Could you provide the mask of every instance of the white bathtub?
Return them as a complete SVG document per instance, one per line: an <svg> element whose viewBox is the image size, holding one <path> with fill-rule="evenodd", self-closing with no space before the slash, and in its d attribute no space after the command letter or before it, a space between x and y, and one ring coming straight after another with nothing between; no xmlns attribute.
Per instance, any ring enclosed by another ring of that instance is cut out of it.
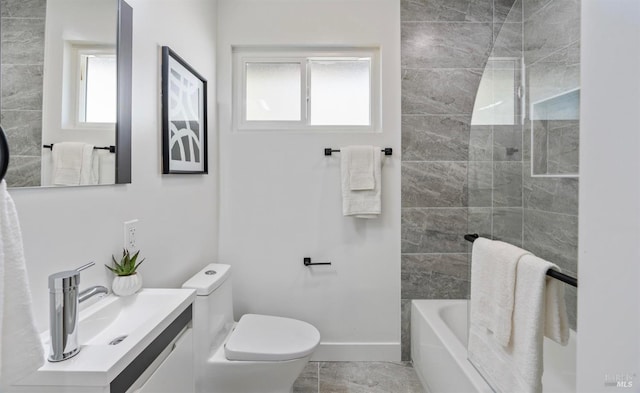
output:
<svg viewBox="0 0 640 393"><path fill-rule="evenodd" d="M467 359L467 300L413 300L411 311L411 351L415 370L429 393L453 393L494 392ZM545 393L555 392L562 393L575 392L576 351L576 333L572 330L568 346L564 347L545 338L544 347L544 362L543 387Z"/></svg>

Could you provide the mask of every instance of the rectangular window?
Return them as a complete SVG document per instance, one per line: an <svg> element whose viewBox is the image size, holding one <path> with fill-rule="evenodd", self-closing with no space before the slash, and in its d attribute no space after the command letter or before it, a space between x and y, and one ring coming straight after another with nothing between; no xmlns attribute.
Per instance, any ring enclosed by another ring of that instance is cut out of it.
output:
<svg viewBox="0 0 640 393"><path fill-rule="evenodd" d="M109 44L90 43L82 41L64 41L63 52L63 65L60 76L62 88L60 94L60 121L62 129L88 130L95 131L113 130L116 124L117 116L117 59L116 46ZM52 80L56 80L56 75L45 73L45 85L48 77Z"/></svg>
<svg viewBox="0 0 640 393"><path fill-rule="evenodd" d="M234 123L238 130L275 130L280 129L309 131L314 130L345 130L378 131L379 121L379 95L378 50L369 48L359 49L283 50L234 48Z"/></svg>
<svg viewBox="0 0 640 393"><path fill-rule="evenodd" d="M116 123L117 85L117 64L115 54L103 54L80 54L80 60L81 66L79 104L79 123Z"/></svg>

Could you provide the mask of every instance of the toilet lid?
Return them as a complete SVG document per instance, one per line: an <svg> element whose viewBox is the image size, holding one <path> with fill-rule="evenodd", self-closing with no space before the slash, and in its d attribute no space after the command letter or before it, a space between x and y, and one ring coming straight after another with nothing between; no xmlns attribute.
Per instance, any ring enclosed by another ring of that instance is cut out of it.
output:
<svg viewBox="0 0 640 393"><path fill-rule="evenodd" d="M318 345L320 340L320 334L314 326L305 322L288 318L251 314L245 314L240 319L225 345L225 352L227 360L258 361L280 361L301 358L311 354Z"/></svg>

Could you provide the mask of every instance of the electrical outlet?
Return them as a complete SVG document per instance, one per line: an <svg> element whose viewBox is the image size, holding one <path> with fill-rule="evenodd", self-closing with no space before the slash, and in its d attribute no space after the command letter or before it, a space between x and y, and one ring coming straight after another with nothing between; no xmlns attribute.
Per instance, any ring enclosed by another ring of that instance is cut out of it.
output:
<svg viewBox="0 0 640 393"><path fill-rule="evenodd" d="M137 229L138 219L132 219L134 220L124 221L124 247L131 252L137 251Z"/></svg>

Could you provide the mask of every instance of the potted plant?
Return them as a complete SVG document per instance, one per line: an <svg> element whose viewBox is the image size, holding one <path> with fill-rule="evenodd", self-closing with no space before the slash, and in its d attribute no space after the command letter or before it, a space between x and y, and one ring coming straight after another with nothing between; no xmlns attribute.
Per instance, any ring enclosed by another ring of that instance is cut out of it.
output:
<svg viewBox="0 0 640 393"><path fill-rule="evenodd" d="M119 296L128 296L133 294L142 288L142 279L140 274L136 270L144 260L137 262L140 251L138 251L131 256L130 252L124 248L122 257L119 263L113 255L112 257L114 267L105 265L108 269L116 275L112 284L112 292Z"/></svg>

